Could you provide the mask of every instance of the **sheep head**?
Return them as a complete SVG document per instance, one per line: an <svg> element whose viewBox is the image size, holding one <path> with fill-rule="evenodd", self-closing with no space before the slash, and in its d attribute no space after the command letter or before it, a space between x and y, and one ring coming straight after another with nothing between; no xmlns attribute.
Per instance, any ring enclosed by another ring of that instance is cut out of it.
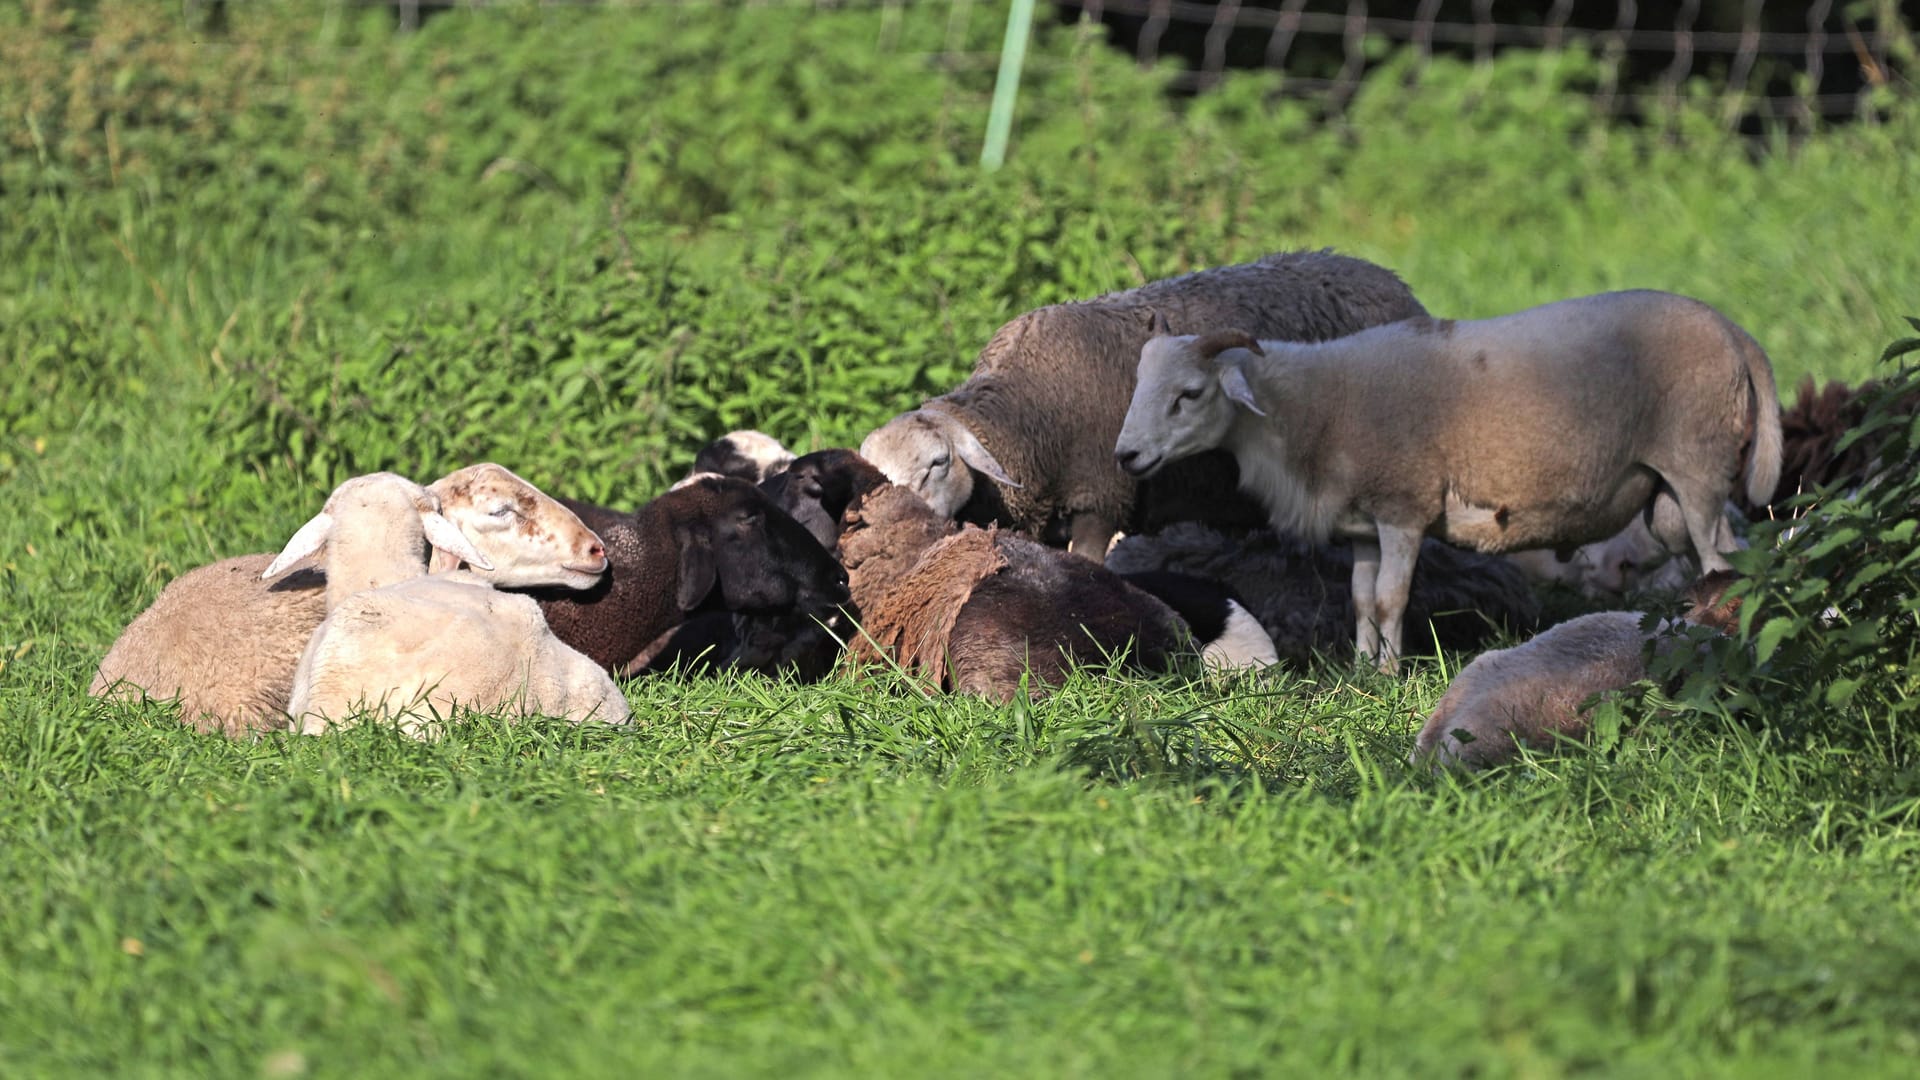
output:
<svg viewBox="0 0 1920 1080"><path fill-rule="evenodd" d="M829 551L835 550L841 530L842 515L856 498L888 482L882 472L852 450L830 449L808 454L794 460L785 471L761 481L760 487L778 506L796 519Z"/></svg>
<svg viewBox="0 0 1920 1080"><path fill-rule="evenodd" d="M974 485L973 471L977 470L1003 486L1020 488L968 428L950 413L923 408L900 415L867 436L858 453L881 470L889 481L912 489L943 517L953 518L972 496Z"/></svg>
<svg viewBox="0 0 1920 1080"><path fill-rule="evenodd" d="M1113 453L1120 467L1135 477L1147 477L1170 463L1220 446L1233 424L1235 404L1265 416L1255 402L1239 359L1223 355L1235 350L1261 355L1259 342L1243 331L1220 331L1201 336L1155 336L1142 347L1135 391Z"/></svg>
<svg viewBox="0 0 1920 1080"><path fill-rule="evenodd" d="M530 483L498 464L482 463L460 469L433 483L429 489L440 499L441 512L459 528L485 558L486 565L473 564L470 568L497 587L559 586L587 590L598 583L610 564L600 538L569 510ZM454 568L458 562L450 551L436 550L429 568L436 572Z"/></svg>
<svg viewBox="0 0 1920 1080"><path fill-rule="evenodd" d="M676 603L683 613L701 608L717 588L727 610L749 613L813 612L830 610L847 599L846 573L810 533L751 483L731 478L705 478L656 498L648 507L667 516L679 557Z"/></svg>
<svg viewBox="0 0 1920 1080"><path fill-rule="evenodd" d="M713 473L759 483L785 470L795 460L795 455L776 439L764 433L751 429L731 431L703 447L694 458L692 474Z"/></svg>
<svg viewBox="0 0 1920 1080"><path fill-rule="evenodd" d="M301 526L262 574L262 579L274 578L330 542L346 538L398 552L417 549L422 539L435 550L485 570L493 565L442 512L438 495L397 474L382 472L351 478L335 488L320 512Z"/></svg>

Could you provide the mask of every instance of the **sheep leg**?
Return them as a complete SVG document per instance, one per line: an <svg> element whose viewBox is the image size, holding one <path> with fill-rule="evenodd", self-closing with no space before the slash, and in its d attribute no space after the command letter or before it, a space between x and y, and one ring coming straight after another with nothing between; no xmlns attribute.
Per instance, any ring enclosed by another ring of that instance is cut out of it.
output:
<svg viewBox="0 0 1920 1080"><path fill-rule="evenodd" d="M1395 674L1402 648L1403 620L1409 597L1412 574L1420 551L1421 532L1379 523L1378 528L1380 559L1376 575L1375 601L1380 641L1378 669L1386 674Z"/></svg>
<svg viewBox="0 0 1920 1080"><path fill-rule="evenodd" d="M1096 563L1104 563L1109 546L1116 530L1114 524L1099 514L1083 512L1073 515L1068 548L1069 552L1087 558Z"/></svg>
<svg viewBox="0 0 1920 1080"><path fill-rule="evenodd" d="M1377 652L1379 636L1375 599L1377 577L1380 567L1381 554L1379 545L1376 540L1357 538L1353 539L1352 604L1356 624L1355 653L1356 659L1373 658Z"/></svg>

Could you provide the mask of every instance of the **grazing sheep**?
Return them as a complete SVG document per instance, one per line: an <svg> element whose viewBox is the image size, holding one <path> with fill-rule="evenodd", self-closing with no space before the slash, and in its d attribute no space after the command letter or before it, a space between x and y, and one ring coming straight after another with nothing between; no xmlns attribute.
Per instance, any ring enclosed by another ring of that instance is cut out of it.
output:
<svg viewBox="0 0 1920 1080"><path fill-rule="evenodd" d="M741 479L757 484L785 470L794 461L794 454L771 436L755 430L738 430L724 435L702 448L696 455L688 480L703 474L714 474Z"/></svg>
<svg viewBox="0 0 1920 1080"><path fill-rule="evenodd" d="M1752 338L1708 305L1671 294L1638 290L1567 300L1476 323L1417 318L1319 344L1259 342L1239 331L1153 339L1143 348L1138 386L1115 450L1116 460L1133 476L1151 475L1169 462L1214 448L1231 449L1242 470L1242 486L1265 505L1275 528L1318 541L1335 532L1355 538L1353 587L1357 652L1395 671L1410 580L1424 533L1486 552L1579 545L1615 534L1658 495L1677 504L1684 531L1660 539L1672 551L1692 551L1704 571L1724 569L1735 538L1721 513L1748 438L1754 442L1745 482L1755 500L1772 490L1780 464L1779 414L1770 365Z"/></svg>
<svg viewBox="0 0 1920 1080"><path fill-rule="evenodd" d="M1270 337L1316 342L1426 312L1393 272L1364 261L1323 251L1278 253L1247 264L1205 270L1085 301L1054 305L1026 313L999 328L980 354L971 377L960 387L890 421L864 439L859 451L893 481L913 488L941 515L979 524L998 523L1100 562L1116 529L1139 531L1182 516L1251 523L1262 518L1237 492L1233 466L1224 454L1188 464L1137 494L1137 481L1115 468L1110 453L1133 390L1137 361L1155 313L1183 327L1241 326Z"/></svg>
<svg viewBox="0 0 1920 1080"><path fill-rule="evenodd" d="M1651 631L1641 628L1646 617L1640 612L1599 612L1561 623L1518 646L1482 654L1462 669L1428 718L1409 760L1416 764L1429 760L1437 767L1487 768L1512 759L1521 744L1537 750L1550 749L1557 738L1584 738L1591 724L1586 703L1596 695L1625 688L1647 677L1647 643L1661 654L1689 645L1689 639L1672 631L1687 624L1707 626L1722 634L1737 629L1739 600L1727 601L1723 595L1736 578L1728 571L1715 571L1690 588L1690 607L1677 624L1663 620Z"/></svg>
<svg viewBox="0 0 1920 1080"><path fill-rule="evenodd" d="M1315 546L1264 527L1232 535L1198 522L1183 522L1151 535L1129 536L1116 544L1105 565L1131 580L1142 572L1175 571L1229 585L1270 637L1279 658L1295 664L1305 664L1318 655L1344 656L1353 643L1351 594L1352 556L1346 545ZM1539 605L1521 573L1498 557L1459 550L1429 539L1424 542L1410 589L1408 617L1416 629L1430 624L1440 646L1451 649L1478 648L1497 635L1530 632L1539 620ZM1425 631L1415 630L1417 640L1428 640Z"/></svg>
<svg viewBox="0 0 1920 1080"><path fill-rule="evenodd" d="M611 572L594 588L579 592L533 591L556 636L609 670L623 673L647 668L649 646L697 613L716 611L831 618L847 597L845 573L805 529L777 507L754 485L735 478L711 477L664 494L631 513L562 500L601 535L611 561Z"/></svg>
<svg viewBox="0 0 1920 1080"><path fill-rule="evenodd" d="M859 497L846 513L840 545L862 626L848 647L855 662L889 662L925 684L1009 702L1018 694L1025 673L1035 694L1062 682L1071 665L1103 665L1124 654L1124 664L1139 670L1164 670L1191 647L1192 631L1166 603L1101 566L997 528L956 527L905 486L888 484ZM1258 663L1257 654L1237 656L1242 663ZM1221 617L1218 628L1243 626Z"/></svg>
<svg viewBox="0 0 1920 1080"><path fill-rule="evenodd" d="M426 525L410 551L397 558L358 546L365 532L349 529L327 550L327 569L298 567L272 581L262 581L264 571L278 562L272 553L234 557L192 570L170 583L150 607L132 621L103 659L88 692L97 697L179 699L182 720L199 729L233 736L284 729L295 670L305 644L336 602L358 589L383 585L428 571ZM443 516L481 557L476 571L495 583L584 588L596 583L608 564L600 540L568 510L501 466L485 462L453 472L427 488ZM434 548L432 567L444 570L457 565L457 558ZM454 538L441 535L450 549Z"/></svg>

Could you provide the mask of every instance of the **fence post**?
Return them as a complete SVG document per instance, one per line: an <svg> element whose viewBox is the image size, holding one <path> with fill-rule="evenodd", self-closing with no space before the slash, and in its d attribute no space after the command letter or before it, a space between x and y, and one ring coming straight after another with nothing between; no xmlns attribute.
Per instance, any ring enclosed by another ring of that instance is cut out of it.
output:
<svg viewBox="0 0 1920 1080"><path fill-rule="evenodd" d="M1003 164L1011 128L1013 110L1031 29L1034 6L1033 0L1013 0L1009 15L981 158L981 165L990 172Z"/></svg>

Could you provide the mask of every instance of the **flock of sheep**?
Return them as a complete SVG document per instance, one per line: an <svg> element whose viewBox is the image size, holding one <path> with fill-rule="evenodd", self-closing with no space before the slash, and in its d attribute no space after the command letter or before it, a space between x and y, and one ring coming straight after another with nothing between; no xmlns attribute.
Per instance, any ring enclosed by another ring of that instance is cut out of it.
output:
<svg viewBox="0 0 1920 1080"><path fill-rule="evenodd" d="M737 431L710 444L675 488L629 513L548 496L497 464L472 465L424 487L389 472L348 479L279 552L233 558L183 574L129 625L98 668L93 695L178 700L184 722L235 736L283 729L312 734L376 714L427 737L468 710L626 724L632 714L615 680L672 669L730 667L818 679L839 668L883 664L926 687L1004 699L1057 684L1077 664L1162 671L1197 653L1208 665L1241 669L1352 649L1387 673L1398 669L1409 620L1453 648L1533 629L1539 614L1530 584L1550 580L1621 592L1659 563L1668 585L1695 585L1684 623L1729 629L1727 553L1740 542L1730 518L1780 500L1784 457L1800 480L1824 480L1804 444L1832 445L1845 408L1803 389L1804 423L1785 434L1768 358L1744 330L1701 302L1651 290L1592 295L1476 322L1433 319L1392 271L1331 252L1289 252L1034 311L996 331L965 384L874 430L858 448L794 456L766 435ZM1415 758L1479 768L1584 729L1583 701L1646 676L1645 654L1693 639L1628 612L1601 612L1558 625L1514 648L1482 654L1460 672L1417 740Z"/></svg>

